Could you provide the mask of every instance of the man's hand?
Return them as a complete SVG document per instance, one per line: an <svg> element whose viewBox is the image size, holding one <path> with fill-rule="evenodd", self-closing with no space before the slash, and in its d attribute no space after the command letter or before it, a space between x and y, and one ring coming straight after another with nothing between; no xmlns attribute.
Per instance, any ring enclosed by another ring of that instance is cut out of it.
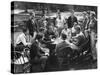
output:
<svg viewBox="0 0 100 75"><path fill-rule="evenodd" d="M27 44L29 48L32 44L33 43L27 43Z"/></svg>

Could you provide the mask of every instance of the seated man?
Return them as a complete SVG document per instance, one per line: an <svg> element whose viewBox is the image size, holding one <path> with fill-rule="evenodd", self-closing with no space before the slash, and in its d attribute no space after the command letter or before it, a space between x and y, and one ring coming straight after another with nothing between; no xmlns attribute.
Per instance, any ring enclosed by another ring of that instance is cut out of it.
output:
<svg viewBox="0 0 100 75"><path fill-rule="evenodd" d="M30 52L30 60L31 58L30 62L32 66L31 65L31 72L35 70L32 70L33 67L34 69L34 66L39 65L41 66L39 67L43 70L44 70L46 63L47 58L48 59L49 54L49 50L50 49L46 48L45 44L41 43L43 42L42 37L43 39L43 35L39 33L39 35L38 33L34 42L31 47Z"/></svg>
<svg viewBox="0 0 100 75"><path fill-rule="evenodd" d="M40 52L41 52L45 55L49 56L49 50L50 49L46 48L46 45L43 40L43 35L39 34L38 34L36 38L37 44L38 42L38 46L40 50Z"/></svg>
<svg viewBox="0 0 100 75"><path fill-rule="evenodd" d="M47 30L44 34L44 40L47 41L51 41L52 38L56 36L54 30L53 31L53 26L50 25L47 29Z"/></svg>
<svg viewBox="0 0 100 75"><path fill-rule="evenodd" d="M61 37L62 41L61 39L60 44L59 42L56 46L55 52L58 60L59 68L63 67L62 66L62 64L65 60L65 57L67 60L67 55L69 57L70 56L69 52L72 52L71 48L69 49L70 46L68 45L70 45L66 39L67 39L67 36L64 34L62 34ZM67 61L69 61L68 59Z"/></svg>
<svg viewBox="0 0 100 75"><path fill-rule="evenodd" d="M60 42L60 43L56 45L56 49L55 49L57 53L57 49L58 50L67 46L68 46L70 45L66 42L67 36L64 34L62 34L61 39L62 37L62 42Z"/></svg>
<svg viewBox="0 0 100 75"><path fill-rule="evenodd" d="M79 49L79 45L80 47L85 41L85 37L81 30L79 26L75 26L73 33L76 35L72 36L70 40L69 41L65 39L67 38L65 34L62 34L62 42L57 45L56 50L61 47L66 46L68 46L75 50Z"/></svg>
<svg viewBox="0 0 100 75"><path fill-rule="evenodd" d="M74 32L75 36L73 36L71 40L72 44L73 44L78 47L82 45L85 41L85 37L81 30L80 26L77 26L73 29L75 29ZM74 48L74 47L73 46L73 48Z"/></svg>
<svg viewBox="0 0 100 75"><path fill-rule="evenodd" d="M66 35L68 40L71 38L71 32L69 28L68 30L68 25L64 25L64 29L62 30L61 34L65 34Z"/></svg>
<svg viewBox="0 0 100 75"><path fill-rule="evenodd" d="M79 26L77 22L74 22L74 24L72 28L71 29L71 37L75 36L75 32L74 34L75 30L75 27L78 26Z"/></svg>
<svg viewBox="0 0 100 75"><path fill-rule="evenodd" d="M27 37L29 34L29 30L25 28L24 28L22 33L18 36L15 44L18 50L19 48L21 52L21 49L22 51L24 47L32 45L30 44L32 43L28 42L28 38Z"/></svg>

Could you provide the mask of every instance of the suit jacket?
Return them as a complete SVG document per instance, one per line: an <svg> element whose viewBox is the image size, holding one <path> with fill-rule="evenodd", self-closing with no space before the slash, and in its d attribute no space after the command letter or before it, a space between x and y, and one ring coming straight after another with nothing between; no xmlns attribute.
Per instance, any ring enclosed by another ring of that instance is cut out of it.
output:
<svg viewBox="0 0 100 75"><path fill-rule="evenodd" d="M70 45L65 41L60 42L62 43L57 44L56 48L56 52L57 52L61 49L65 48L66 47Z"/></svg>
<svg viewBox="0 0 100 75"><path fill-rule="evenodd" d="M36 31L37 31L38 27L37 28L37 24L36 20L33 24L30 18L26 23L26 26L29 30L30 35L34 36L33 35L33 32Z"/></svg>
<svg viewBox="0 0 100 75"><path fill-rule="evenodd" d="M68 21L67 19L68 24L68 28L72 28L74 24L74 22L77 22L77 19L74 15L72 19L71 17L72 16L68 17Z"/></svg>
<svg viewBox="0 0 100 75"><path fill-rule="evenodd" d="M81 46L85 41L85 37L83 33L81 31L80 34L76 35L74 38L72 43L73 43L77 46Z"/></svg>

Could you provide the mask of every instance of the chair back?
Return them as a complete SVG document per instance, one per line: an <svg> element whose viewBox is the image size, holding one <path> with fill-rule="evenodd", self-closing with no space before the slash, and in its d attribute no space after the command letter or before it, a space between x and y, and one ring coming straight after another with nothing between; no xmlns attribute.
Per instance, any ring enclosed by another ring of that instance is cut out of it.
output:
<svg viewBox="0 0 100 75"><path fill-rule="evenodd" d="M65 58L69 58L70 57L72 53L72 49L69 47L65 47L63 48L59 48L61 49L57 50L57 57Z"/></svg>
<svg viewBox="0 0 100 75"><path fill-rule="evenodd" d="M29 65L29 59L26 57L25 57L23 53L16 51L12 51L11 56L11 62L12 66L10 67L13 67L14 72L12 73L22 73L26 72L25 68L26 70L26 66L28 67L30 67L26 65ZM28 70L28 69L27 68L27 70Z"/></svg>

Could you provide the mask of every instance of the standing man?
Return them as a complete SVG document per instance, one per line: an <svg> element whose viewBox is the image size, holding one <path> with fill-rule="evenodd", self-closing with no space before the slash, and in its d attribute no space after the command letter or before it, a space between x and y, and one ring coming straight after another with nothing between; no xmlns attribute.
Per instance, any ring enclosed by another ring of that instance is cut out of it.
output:
<svg viewBox="0 0 100 75"><path fill-rule="evenodd" d="M90 31L91 43L91 47L93 59L94 60L98 59L97 58L97 52L96 47L97 35L97 21L95 17L96 16L95 12L93 13L92 11L90 14L90 20L89 27Z"/></svg>
<svg viewBox="0 0 100 75"><path fill-rule="evenodd" d="M88 22L87 12L84 11L83 14L83 29L84 31L86 27Z"/></svg>
<svg viewBox="0 0 100 75"><path fill-rule="evenodd" d="M36 32L38 28L37 27L37 23L35 17L35 13L30 13L30 15L29 19L26 23L26 28L30 29L29 30L29 34L34 38L35 38Z"/></svg>
<svg viewBox="0 0 100 75"><path fill-rule="evenodd" d="M55 22L57 29L57 30L59 34L59 37L64 26L64 20L61 16L61 14L57 14L56 23Z"/></svg>
<svg viewBox="0 0 100 75"><path fill-rule="evenodd" d="M85 29L89 29L90 17L90 11L87 11L87 20L86 24Z"/></svg>
<svg viewBox="0 0 100 75"><path fill-rule="evenodd" d="M68 17L68 28L72 28L74 24L74 22L77 22L77 19L74 14L74 10L71 10L71 16Z"/></svg>

